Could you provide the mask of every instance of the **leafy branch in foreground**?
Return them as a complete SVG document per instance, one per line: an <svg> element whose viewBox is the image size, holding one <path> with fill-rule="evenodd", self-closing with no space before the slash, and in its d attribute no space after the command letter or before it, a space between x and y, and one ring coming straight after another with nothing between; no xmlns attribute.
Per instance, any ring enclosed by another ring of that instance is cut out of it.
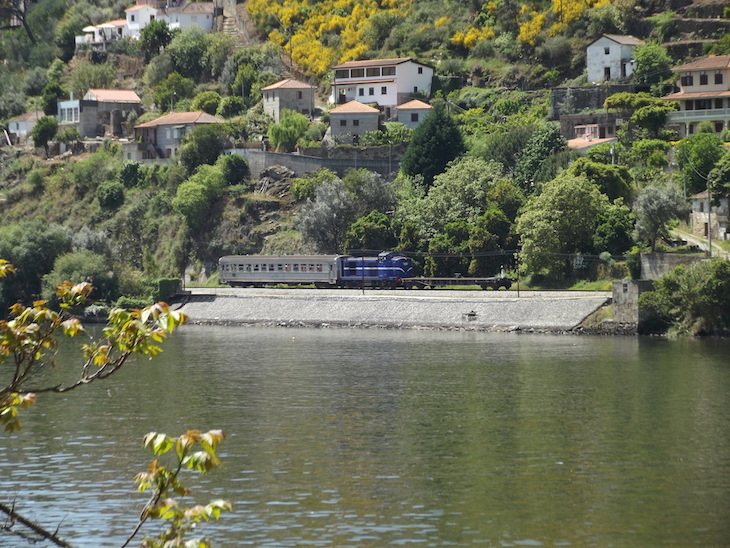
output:
<svg viewBox="0 0 730 548"><path fill-rule="evenodd" d="M185 496L189 494L188 489L179 481L178 477L183 468L195 469L201 476L221 464L216 454L216 448L226 435L220 430L213 430L203 433L193 429L176 439L161 433L151 432L144 437L143 444L157 456L161 456L174 450L174 465L170 468L162 466L157 458L150 463L147 472L138 474L135 479L139 492L152 491L150 498L141 512L137 526L122 547L126 547L137 534L148 519L161 519L167 521L167 528L161 532L157 538L144 538L142 546L146 548L161 548L176 546L206 548L211 546L205 538L194 538L183 543L184 537L195 529L201 521L217 520L223 510L232 510L231 502L223 500L215 500L204 506L198 505L188 508L181 508L172 495Z"/></svg>
<svg viewBox="0 0 730 548"><path fill-rule="evenodd" d="M85 332L81 322L70 313L85 303L92 289L89 283L71 284L67 281L56 288L61 312L48 308L45 301L36 301L29 307L19 304L12 306L8 320L0 320L0 366L10 364L9 375L0 382L0 423L8 433L20 429L19 410L33 404L39 392L67 392L110 376L120 369L132 354L154 356L161 352L160 343L187 319L184 314L171 310L167 304L161 302L141 310L111 309L101 338L82 345L84 360L78 378L68 383L31 387L31 382L48 361L53 366L53 352L59 345L59 336L74 337ZM221 430L212 430L206 433L192 430L176 439L157 433L151 433L144 437L144 445L158 455L163 455L173 449L178 462L171 468L165 468L155 458L146 472L138 475L135 480L140 492L152 490L152 495L142 511L137 526L122 546L127 546L148 519L164 519L169 524L157 539L145 539L142 545L148 548L179 546L205 548L211 545L203 538L184 541L184 537L200 522L218 518L222 510L231 510L229 501L217 500L204 506L180 507L172 495L186 496L189 490L177 479L183 468L196 469L201 475L220 465L215 449L225 436ZM0 504L0 512L6 516L6 522L0 525L0 531L16 535L31 542L47 541L62 547L72 546L58 535L58 530L51 531L17 513L14 505ZM13 265L0 259L0 279L14 273ZM19 524L27 529L21 530L15 527Z"/></svg>

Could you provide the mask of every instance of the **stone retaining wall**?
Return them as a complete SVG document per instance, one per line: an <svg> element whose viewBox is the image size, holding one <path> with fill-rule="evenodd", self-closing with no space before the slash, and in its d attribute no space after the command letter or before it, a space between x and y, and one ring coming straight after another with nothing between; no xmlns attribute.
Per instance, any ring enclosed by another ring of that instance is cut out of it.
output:
<svg viewBox="0 0 730 548"><path fill-rule="evenodd" d="M181 308L193 323L248 324L415 328L459 328L485 330L521 330L564 331L572 329L611 299L606 297L530 298L502 297L478 298L459 297L449 298L384 295L322 296L242 295L192 295Z"/></svg>

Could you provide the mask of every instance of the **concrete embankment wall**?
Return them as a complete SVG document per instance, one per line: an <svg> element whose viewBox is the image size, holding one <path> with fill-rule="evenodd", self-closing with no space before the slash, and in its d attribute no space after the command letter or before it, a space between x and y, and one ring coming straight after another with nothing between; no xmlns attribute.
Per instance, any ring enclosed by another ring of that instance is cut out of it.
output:
<svg viewBox="0 0 730 548"><path fill-rule="evenodd" d="M498 297L482 298L450 298L380 295L320 296L268 295L196 295L191 296L181 309L195 323L343 326L368 327L378 326L387 327L461 328L487 330L527 330L564 331L576 326L610 299L604 296L593 297L535 298Z"/></svg>

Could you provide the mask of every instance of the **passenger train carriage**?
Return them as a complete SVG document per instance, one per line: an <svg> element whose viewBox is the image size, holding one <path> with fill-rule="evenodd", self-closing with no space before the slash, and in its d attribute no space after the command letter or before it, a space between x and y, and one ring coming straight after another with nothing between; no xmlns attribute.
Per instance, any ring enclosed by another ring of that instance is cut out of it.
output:
<svg viewBox="0 0 730 548"><path fill-rule="evenodd" d="M411 260L394 252L383 252L375 257L359 257L343 255L287 255L283 256L241 255L224 256L219 259L219 276L220 282L236 287L261 286L276 284L299 285L309 285L313 284L317 287L401 287L401 279L413 276L413 269Z"/></svg>

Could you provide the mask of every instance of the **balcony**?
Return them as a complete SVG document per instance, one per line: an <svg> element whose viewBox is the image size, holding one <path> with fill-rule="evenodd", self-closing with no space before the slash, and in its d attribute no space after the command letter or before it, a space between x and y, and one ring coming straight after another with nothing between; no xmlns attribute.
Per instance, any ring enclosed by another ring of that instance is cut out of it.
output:
<svg viewBox="0 0 730 548"><path fill-rule="evenodd" d="M722 109L685 110L670 112L668 116L668 123L685 123L709 120L730 120L730 108L724 108Z"/></svg>

